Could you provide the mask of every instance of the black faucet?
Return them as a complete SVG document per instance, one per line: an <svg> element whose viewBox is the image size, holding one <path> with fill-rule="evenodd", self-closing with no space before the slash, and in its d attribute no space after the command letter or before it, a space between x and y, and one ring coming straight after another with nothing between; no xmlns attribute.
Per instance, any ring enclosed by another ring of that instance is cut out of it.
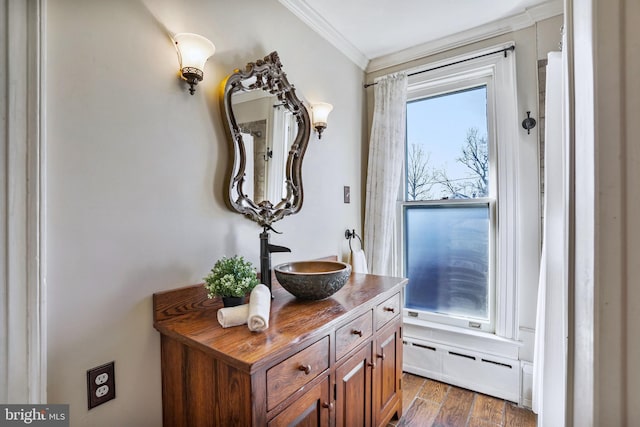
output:
<svg viewBox="0 0 640 427"><path fill-rule="evenodd" d="M261 282L271 290L272 279L271 274L271 252L291 252L290 249L282 246L274 245L269 243L269 235L268 230L270 229L277 233L274 229L269 226L264 226L263 231L260 235L260 266Z"/></svg>

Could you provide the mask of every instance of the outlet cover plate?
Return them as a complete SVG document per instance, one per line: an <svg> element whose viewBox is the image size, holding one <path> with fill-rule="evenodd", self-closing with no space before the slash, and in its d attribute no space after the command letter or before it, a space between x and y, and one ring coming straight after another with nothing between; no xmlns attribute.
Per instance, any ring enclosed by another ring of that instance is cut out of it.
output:
<svg viewBox="0 0 640 427"><path fill-rule="evenodd" d="M87 382L88 404L88 409L91 409L106 402L115 398L115 363L113 361L106 364L87 370ZM107 389L105 392L105 386Z"/></svg>

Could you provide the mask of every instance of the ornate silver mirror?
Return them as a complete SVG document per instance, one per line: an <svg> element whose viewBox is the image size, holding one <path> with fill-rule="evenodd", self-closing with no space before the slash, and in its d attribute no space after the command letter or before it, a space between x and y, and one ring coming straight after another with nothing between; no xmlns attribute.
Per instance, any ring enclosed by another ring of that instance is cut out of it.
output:
<svg viewBox="0 0 640 427"><path fill-rule="evenodd" d="M231 209L246 216L266 228L270 228L273 223L300 210L303 200L303 191L301 171L302 162L310 136L310 120L308 112L282 70L282 65L276 51L261 59L247 64L244 70L237 69L223 81L221 98L223 118L231 146L230 153L232 157L227 175L226 189L228 196L224 198Z"/></svg>

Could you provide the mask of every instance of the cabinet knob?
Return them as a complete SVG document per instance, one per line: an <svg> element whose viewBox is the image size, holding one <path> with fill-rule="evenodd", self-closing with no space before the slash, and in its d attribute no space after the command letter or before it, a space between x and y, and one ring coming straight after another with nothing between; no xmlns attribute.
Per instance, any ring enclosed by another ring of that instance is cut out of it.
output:
<svg viewBox="0 0 640 427"><path fill-rule="evenodd" d="M395 312L395 308L393 307L385 307L384 306L383 311L394 313Z"/></svg>
<svg viewBox="0 0 640 427"><path fill-rule="evenodd" d="M326 408L330 410L333 410L334 405L333 404L333 403L324 402L322 405L323 408Z"/></svg>
<svg viewBox="0 0 640 427"><path fill-rule="evenodd" d="M301 371L303 371L307 376L311 371L311 366L309 365L300 365L298 369Z"/></svg>
<svg viewBox="0 0 640 427"><path fill-rule="evenodd" d="M385 359L385 354L383 353L381 354L377 354L376 356L384 361Z"/></svg>
<svg viewBox="0 0 640 427"><path fill-rule="evenodd" d="M371 369L375 369L376 365L374 362L367 362L367 366L373 368Z"/></svg>
<svg viewBox="0 0 640 427"><path fill-rule="evenodd" d="M360 337L362 337L362 331L360 330L354 330L353 329L352 334L357 335Z"/></svg>

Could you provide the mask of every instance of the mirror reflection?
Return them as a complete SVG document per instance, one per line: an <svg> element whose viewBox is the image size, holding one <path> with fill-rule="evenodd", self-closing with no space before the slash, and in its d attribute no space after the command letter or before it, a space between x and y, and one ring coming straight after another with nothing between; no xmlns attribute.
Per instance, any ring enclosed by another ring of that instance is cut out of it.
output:
<svg viewBox="0 0 640 427"><path fill-rule="evenodd" d="M244 71L236 70L223 82L221 99L223 119L232 148L230 152L232 157L227 178L227 196L225 200L230 208L269 228L273 222L299 211L303 202L302 163L310 135L310 121L307 109L297 97L282 68L277 52L273 52L263 59L248 63Z"/></svg>
<svg viewBox="0 0 640 427"><path fill-rule="evenodd" d="M275 96L261 90L254 90L246 92L237 92L232 99L232 106L241 135L246 155L246 161L244 187L245 194L257 204L267 201L277 201L286 197L286 169L287 157L295 138L296 123L294 115Z"/></svg>

